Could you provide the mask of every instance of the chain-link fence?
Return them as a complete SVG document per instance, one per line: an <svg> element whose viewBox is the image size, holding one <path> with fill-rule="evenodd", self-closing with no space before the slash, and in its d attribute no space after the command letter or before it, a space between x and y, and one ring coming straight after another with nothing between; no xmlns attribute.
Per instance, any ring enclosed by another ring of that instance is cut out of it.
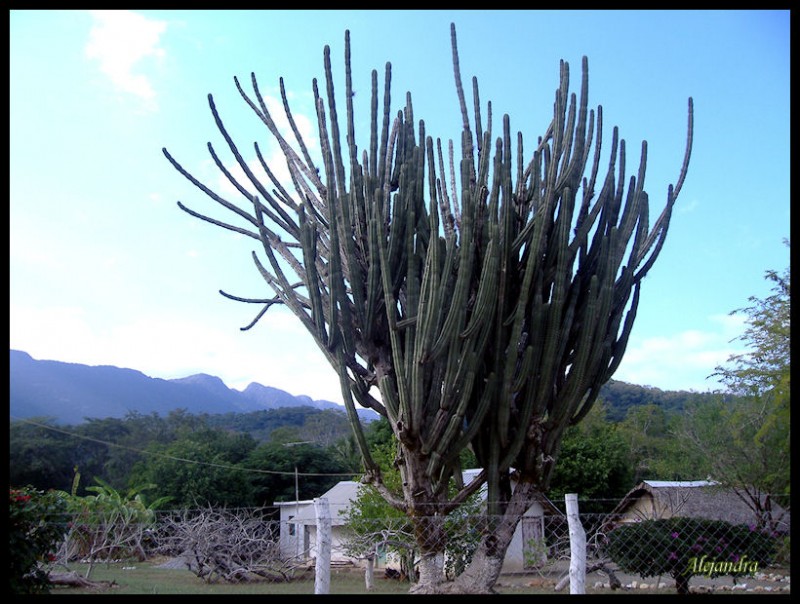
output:
<svg viewBox="0 0 800 604"><path fill-rule="evenodd" d="M154 523L142 524L115 522L75 525L61 551L62 563L83 559L90 551L97 561L158 556L211 582L250 580L286 581L315 564L319 540L313 502L294 502L290 505L242 509L205 509L159 512ZM642 510L579 511L580 524L585 536L584 567L588 585L603 584L610 588L623 587L634 577L687 590L692 577L711 579L726 577L733 583L778 569L787 576L790 567L789 514L777 503L766 516L753 513L750 522L734 522L713 517L662 514L659 518L646 517ZM332 507L330 535L332 567L371 568L387 576L412 577L419 554L411 521L400 514L367 516L350 514L347 506ZM562 504L533 506L514 528L502 571L507 575L525 575L547 579L556 590L567 585L570 563L573 556L569 522ZM424 519L429 529L429 546L443 545L445 572L452 579L466 567L483 536L503 523L501 518L491 518L473 508L465 509L449 515ZM578 503L583 510L610 508L613 502L589 500Z"/></svg>

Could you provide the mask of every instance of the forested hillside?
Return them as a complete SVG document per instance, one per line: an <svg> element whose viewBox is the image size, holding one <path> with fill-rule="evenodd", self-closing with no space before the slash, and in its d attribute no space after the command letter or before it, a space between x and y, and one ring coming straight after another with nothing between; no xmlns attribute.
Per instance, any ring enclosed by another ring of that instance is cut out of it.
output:
<svg viewBox="0 0 800 604"><path fill-rule="evenodd" d="M600 389L600 398L605 404L607 411L607 417L610 421L619 422L623 420L631 407L646 405L655 405L669 412L681 412L689 402L698 402L709 401L719 397L720 395L707 392L681 391L667 391L648 386L641 386L614 380L610 380ZM731 399L731 395L723 395L727 399Z"/></svg>

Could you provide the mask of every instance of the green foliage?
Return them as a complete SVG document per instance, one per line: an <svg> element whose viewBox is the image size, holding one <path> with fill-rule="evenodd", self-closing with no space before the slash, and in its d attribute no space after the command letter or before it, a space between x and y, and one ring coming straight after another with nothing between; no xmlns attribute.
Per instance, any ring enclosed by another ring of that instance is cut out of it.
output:
<svg viewBox="0 0 800 604"><path fill-rule="evenodd" d="M10 589L12 594L49 593L49 584L46 567L55 559L54 554L67 529L66 504L63 498L54 491L44 492L29 486L21 488L9 488L9 535Z"/></svg>
<svg viewBox="0 0 800 604"><path fill-rule="evenodd" d="M746 315L747 328L738 339L745 343L748 349L746 353L730 356L726 367L717 367L717 373L725 384L733 391L748 395L759 394L779 388L785 387L784 397L788 398L788 377L790 364L790 269L788 265L781 275L773 270L766 271L766 279L772 283L773 295L761 299L754 296L750 297L751 306L734 310L731 314L742 313ZM784 240L785 245L789 248L789 240Z"/></svg>
<svg viewBox="0 0 800 604"><path fill-rule="evenodd" d="M654 576L669 575L676 579L676 585L680 593L685 593L691 575L702 574L707 576L751 574L770 563L775 552L776 541L775 536L756 530L754 526L732 524L724 521L695 518L675 517L624 524L612 530L608 536L607 552L622 571L638 574L643 578Z"/></svg>
<svg viewBox="0 0 800 604"><path fill-rule="evenodd" d="M600 397L605 403L609 421L621 422L631 410L644 405L655 405L669 414L680 413L689 401L708 397L708 393L701 393L685 391L667 391L651 386L639 385L613 380L609 380L600 390Z"/></svg>
<svg viewBox="0 0 800 604"><path fill-rule="evenodd" d="M782 412L776 399L767 394L756 397L743 397L731 404L720 398L714 402L689 408L680 420L680 430L676 432L675 444L688 454L702 458L707 474L723 484L736 489L746 497L751 507L765 524L771 524L773 512L767 504L767 496L786 506L791 482L790 468L791 462L788 413L787 405L785 421L780 421Z"/></svg>
<svg viewBox="0 0 800 604"><path fill-rule="evenodd" d="M688 406L673 430L675 447L686 455L700 460L703 471L695 476L709 475L721 483L736 490L747 502L759 527L774 529L781 519L773 501L787 509L791 482L790 407L790 275L788 267L782 276L770 270L766 276L773 284L774 295L761 299L751 297L752 306L734 311L746 313L748 326L740 339L748 344L747 353L731 356L726 367L717 367L717 374L730 389L739 395L733 399L718 395L710 401L696 402Z"/></svg>
<svg viewBox="0 0 800 604"><path fill-rule="evenodd" d="M166 445L180 436L205 427L206 417L190 415L184 410L175 410L163 418L154 413L146 416L132 411L123 419L111 418L91 419L77 426L57 426L45 419L38 418L11 422L9 436L9 463L11 484L29 484L41 489L69 490L76 467L80 468L86 484L93 484L94 476L101 477L117 489L127 488L130 471L136 462L143 460L142 452L150 445Z"/></svg>
<svg viewBox="0 0 800 604"><path fill-rule="evenodd" d="M140 488L144 485L155 485L156 497L171 497L174 505L186 508L209 505L218 506L249 506L254 504L255 498L251 474L247 470L246 460L257 444L251 437L206 428L186 433L167 445L157 445L149 447L150 455L134 467L130 480L131 486Z"/></svg>
<svg viewBox="0 0 800 604"><path fill-rule="evenodd" d="M348 551L355 556L366 556L375 551L376 544L384 552L393 552L399 557L402 574L409 579L413 576L414 560L418 552L411 519L405 514L389 504L372 485L365 484L360 487L358 497L349 508L341 513L353 536L347 544ZM485 513L479 493L475 493L445 518L444 527L447 543L445 549L445 572L451 579L463 572L478 546L481 536L480 531L475 530L476 518ZM372 447L372 459L381 466L384 483L389 490L398 496L402 496L402 479L394 463L398 448L396 439L387 426L381 426L387 421L383 420L374 425L368 434ZM450 495L454 496L457 491L454 483L450 485ZM465 461L471 461L468 454L462 452Z"/></svg>
<svg viewBox="0 0 800 604"><path fill-rule="evenodd" d="M633 471L632 485L646 479L671 480L694 480L708 476L707 461L703 453L684 446L675 437L681 426L682 414L668 412L656 405L649 404L630 408L624 421L618 425L618 433L624 441L628 450L627 456ZM717 399L718 395L714 397L704 397L698 405L705 405L709 401Z"/></svg>
<svg viewBox="0 0 800 604"><path fill-rule="evenodd" d="M334 441L353 433L344 410L334 409L319 409L309 406L298 406L296 407L284 407L247 413L228 413L208 417L208 426L250 434L256 441L263 442L273 440L296 441L311 440L323 446L331 445Z"/></svg>
<svg viewBox="0 0 800 604"><path fill-rule="evenodd" d="M87 573L91 572L92 565L96 559L125 558L135 557L142 561L146 556L143 543L146 529L155 522L155 509L170 500L168 496L147 503L143 494L144 490L152 489L154 485L148 485L122 493L95 476L96 486L90 486L85 489L95 495L76 496L79 475L76 476L72 494L60 493L66 503L68 512L72 519L66 541L65 562L77 559L88 558L90 563Z"/></svg>
<svg viewBox="0 0 800 604"><path fill-rule="evenodd" d="M155 497L170 496L175 504L193 507L196 503L221 502L228 505L247 506L258 500L269 504L277 500L294 499L294 458L284 449L274 457L288 456L288 460L275 466L286 475L277 481L264 480L264 472L274 469L269 460L248 460L260 440L271 439L278 442L314 441L307 446L314 450L298 460L301 470L301 490L307 498L314 497L334 484L337 478L305 477L306 472L337 473L340 479L349 472L356 474L362 472L360 452L354 447L352 430L344 413L338 410L321 410L310 407L294 407L247 414L227 414L223 416L193 415L181 409L170 412L166 417L131 412L123 419L110 418L91 420L77 426L56 426L44 419L17 421L10 423L9 463L11 484L29 484L37 488L70 491L75 470L79 468L83 478L75 495L89 495L86 485L94 485L96 476L118 491L156 483ZM366 433L371 435L379 421L367 424ZM272 494L270 484L277 490Z"/></svg>
<svg viewBox="0 0 800 604"><path fill-rule="evenodd" d="M696 447L713 453L714 469L720 479L734 486L756 485L759 490L767 493L788 495L790 490L790 270L787 266L782 274L768 270L765 277L773 283L773 294L763 299L751 297L752 306L736 310L731 314L744 313L747 317L747 328L740 338L748 347L748 352L730 357L726 367L717 367L717 374L730 389L746 396L737 406L716 406L710 410L696 409L692 421L687 427L688 441ZM713 413L718 421L694 427L695 422L702 421L702 413Z"/></svg>
<svg viewBox="0 0 800 604"><path fill-rule="evenodd" d="M630 488L633 477L633 469L629 454L629 448L617 425L606 421L606 406L600 401L580 423L567 429L561 443L558 462L554 471L548 496L552 500L563 500L565 493L578 493L581 499L595 500L580 504L582 512L596 513L609 511Z"/></svg>
<svg viewBox="0 0 800 604"><path fill-rule="evenodd" d="M254 500L260 505L271 505L277 501L294 501L298 490L300 500L309 499L319 496L347 476L348 469L337 456L331 454L330 450L319 447L312 443L306 443L290 446L281 442L270 442L260 444L249 453L243 465L254 470L250 476Z"/></svg>
<svg viewBox="0 0 800 604"><path fill-rule="evenodd" d="M34 418L29 421L11 421L9 427L9 484L24 484L43 490L53 489L68 490L72 480L75 462L74 449L75 442L69 435L55 429L55 423L44 418Z"/></svg>

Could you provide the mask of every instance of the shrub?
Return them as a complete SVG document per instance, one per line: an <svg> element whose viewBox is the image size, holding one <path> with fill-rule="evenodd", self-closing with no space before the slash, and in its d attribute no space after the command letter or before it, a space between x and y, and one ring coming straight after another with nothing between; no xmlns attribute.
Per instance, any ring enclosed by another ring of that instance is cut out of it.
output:
<svg viewBox="0 0 800 604"><path fill-rule="evenodd" d="M701 574L708 577L723 575L749 575L770 563L775 551L776 539L767 533L756 530L754 526L732 524L724 521L695 518L666 518L625 524L614 529L608 536L608 552L613 561L624 571L638 574L643 578L654 576L669 575L675 579L678 593L688 593L688 584L691 576Z"/></svg>
<svg viewBox="0 0 800 604"><path fill-rule="evenodd" d="M67 529L64 500L55 492L43 492L29 486L21 488L9 488L9 508L10 582L11 593L18 594L49 593L47 565L55 559L54 553Z"/></svg>

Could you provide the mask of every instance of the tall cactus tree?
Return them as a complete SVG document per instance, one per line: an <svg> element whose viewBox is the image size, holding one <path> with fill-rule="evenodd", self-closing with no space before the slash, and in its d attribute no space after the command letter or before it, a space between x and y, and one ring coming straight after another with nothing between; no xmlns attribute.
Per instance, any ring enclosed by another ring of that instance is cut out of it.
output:
<svg viewBox="0 0 800 604"><path fill-rule="evenodd" d="M291 133L279 131L252 75L250 94L234 79L240 94L281 147L292 181L292 192L279 181L254 145L264 173L255 174L227 131L210 94L209 103L217 125L247 181L236 180L209 143L215 163L238 190L243 200L235 204L206 187L164 150L174 167L208 196L236 216L239 223L221 221L177 204L190 215L260 241L265 262L253 251L253 261L274 295L268 298L229 298L262 305L252 325L274 304L286 305L308 330L340 378L343 398L365 465L365 480L412 520L420 553L418 593L492 591L518 519L546 488L564 429L585 415L622 358L638 304L640 284L661 249L689 161L692 133L692 106L690 98L688 146L677 185L668 189L666 206L650 229L648 197L644 189L646 143L637 175L631 177L625 196L625 145L614 130L606 175L597 194L603 109L588 110L588 64L584 58L580 99L569 93L569 68L563 61L552 121L527 163L519 133L513 151L509 116L503 116L502 135L493 143L491 105L483 127L477 81L473 79L474 127L470 119L460 74L455 27L451 26L454 72L463 125L460 159L428 135L422 119L415 126L411 95L393 118L391 107L391 65L387 62L381 103L377 71L372 72L370 146L359 154L355 136L349 34L345 33L345 132L340 131L329 47L324 49L325 95L313 82L322 162L318 168L296 126L281 78L281 94ZM444 517L483 484L488 483L488 520L482 544L466 571L450 585L443 581ZM401 498L383 486L380 468L372 461L355 405L373 409L387 418L398 442L397 464L404 484ZM459 452L471 446L485 470L468 485L460 484ZM590 153L596 122L596 146ZM448 490L453 479L460 489Z"/></svg>

